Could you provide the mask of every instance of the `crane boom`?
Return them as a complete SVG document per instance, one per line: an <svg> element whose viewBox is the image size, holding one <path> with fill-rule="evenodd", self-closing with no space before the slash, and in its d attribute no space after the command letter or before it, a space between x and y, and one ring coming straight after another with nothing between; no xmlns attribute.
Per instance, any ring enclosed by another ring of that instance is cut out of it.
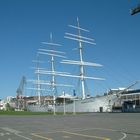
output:
<svg viewBox="0 0 140 140"><path fill-rule="evenodd" d="M17 89L16 94L17 92L17 97L22 97L24 89L24 87L26 83L26 77L24 76L22 76L22 78L20 82L19 87Z"/></svg>

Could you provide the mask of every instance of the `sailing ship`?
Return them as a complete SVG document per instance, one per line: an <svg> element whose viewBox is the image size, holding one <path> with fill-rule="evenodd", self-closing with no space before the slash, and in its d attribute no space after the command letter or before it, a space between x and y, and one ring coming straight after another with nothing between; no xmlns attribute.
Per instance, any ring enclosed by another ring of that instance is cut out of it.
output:
<svg viewBox="0 0 140 140"><path fill-rule="evenodd" d="M39 53L45 55L47 55L51 57L51 71L47 71L43 69L37 68L35 72L36 73L38 78L35 82L37 86L37 91L39 96L39 100L41 99L40 98L41 84L48 85L51 87L52 97L52 102L42 105L39 101L38 104L32 105L28 105L27 108L28 111L37 112L44 112L53 111L55 115L55 112L89 112L110 112L112 111L112 107L117 100L119 100L120 94L124 91L118 92L120 93L113 92L111 91L103 95L98 96L94 97L91 97L87 94L85 86L85 81L88 80L106 80L103 78L99 78L85 75L85 67L102 67L102 65L96 63L84 61L83 51L83 47L85 47L85 44L95 45L94 39L86 37L82 35L82 32L89 32L89 30L85 29L80 26L79 20L77 17L77 25L69 25L69 27L74 29L76 30L78 34L69 33L65 33L65 38L76 41L78 42L78 46L77 50L79 51L79 60L67 60L65 59L59 62L63 64L76 65L80 67L79 71L79 75L74 75L67 72L59 72L55 70L55 57L65 58L65 56L63 56L64 52L54 50L54 49L49 50L47 49L39 49ZM57 86L61 86L63 89L64 85L69 87L73 85L57 84L56 85L56 81L55 77L58 76L69 78L77 78L80 80L81 88L82 93L80 97L77 97L74 92L74 95L69 95L64 92L61 96L57 96L56 92L57 90ZM39 77L40 74L49 75L51 75L51 79L50 82L41 81ZM43 43L48 45L52 47L57 46L62 46L59 44L53 43L52 40L52 36L50 36L50 43L44 42ZM128 89L127 87L125 90Z"/></svg>

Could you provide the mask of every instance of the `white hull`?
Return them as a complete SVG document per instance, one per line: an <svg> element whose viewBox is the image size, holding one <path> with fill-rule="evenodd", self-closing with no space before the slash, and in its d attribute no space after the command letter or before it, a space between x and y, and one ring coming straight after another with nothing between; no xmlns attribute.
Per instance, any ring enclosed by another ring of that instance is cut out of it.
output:
<svg viewBox="0 0 140 140"><path fill-rule="evenodd" d="M53 108L46 105L41 105L37 104L35 105L27 105L27 111L34 112L48 112L53 110Z"/></svg>
<svg viewBox="0 0 140 140"><path fill-rule="evenodd" d="M73 103L62 105L56 105L55 108L56 112L65 112L63 111L68 112L111 112L112 110L112 105L117 101L118 97L115 95L104 95L106 96L102 96L96 97L88 98L81 100L83 99L79 100L75 100ZM32 105L28 105L27 108L28 111L35 112L46 112L53 111L53 107L52 106L48 106Z"/></svg>

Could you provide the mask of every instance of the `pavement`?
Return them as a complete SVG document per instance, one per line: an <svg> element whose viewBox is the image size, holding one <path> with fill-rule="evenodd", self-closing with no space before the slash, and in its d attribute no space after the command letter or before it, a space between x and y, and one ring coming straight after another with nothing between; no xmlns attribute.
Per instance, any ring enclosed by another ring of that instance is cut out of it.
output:
<svg viewBox="0 0 140 140"><path fill-rule="evenodd" d="M28 115L22 116L10 115L12 116L4 115L0 115L0 140L140 140L140 113L89 113L87 114L65 115Z"/></svg>

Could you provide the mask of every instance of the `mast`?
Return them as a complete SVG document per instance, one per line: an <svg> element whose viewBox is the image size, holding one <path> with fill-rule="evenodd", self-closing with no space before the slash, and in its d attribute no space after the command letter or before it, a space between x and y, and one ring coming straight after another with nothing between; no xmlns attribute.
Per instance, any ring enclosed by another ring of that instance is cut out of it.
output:
<svg viewBox="0 0 140 140"><path fill-rule="evenodd" d="M45 63L42 61L40 61L39 56L38 52L37 54L37 58L38 59L34 60L31 61L37 65L35 67L31 67L31 68L36 70L34 72L36 76L36 79L28 79L27 82L30 82L34 84L36 86L32 88L30 87L26 88L29 90L35 90L38 97L38 104L42 105L41 104L41 92L44 91L49 91L50 93L50 91L44 88L42 88L42 85L51 85L50 82L51 81L43 80L41 79L41 75L40 71L46 70L44 69L46 68L41 68L40 65L40 63Z"/></svg>
<svg viewBox="0 0 140 140"><path fill-rule="evenodd" d="M38 82L37 84L37 91L39 104L41 104L41 96L40 98L41 93L40 95L41 91L40 93L41 86ZM37 81L41 80L40 79L40 74L38 72L37 77ZM39 71L39 70L40 69L36 70Z"/></svg>
<svg viewBox="0 0 140 140"><path fill-rule="evenodd" d="M37 60L33 60L32 62L36 63L36 68L37 74L36 72L37 78L36 82L35 80L36 88L35 89L37 93L38 97L38 104L41 104L41 89L40 76L39 69L40 71L39 64L43 62L41 61L39 61L39 54L37 54Z"/></svg>
<svg viewBox="0 0 140 140"><path fill-rule="evenodd" d="M66 32L64 37L68 39L75 40L73 41L78 41L79 57L79 61L71 60L62 60L61 64L62 63L69 64L79 65L80 67L80 73L77 77L77 75L64 75L68 77L79 78L81 82L79 83L81 83L82 91L82 99L85 99L86 98L85 83L85 79L104 80L103 78L99 78L87 76L85 74L85 66L88 66L101 67L102 65L96 63L88 62L84 61L83 58L83 44L88 44L95 45L94 39L85 37L86 36L82 36L81 34L82 30L84 32L89 32L89 30L85 29L80 27L80 25L78 17L77 18L77 26L69 25L69 27L76 29L78 32L78 34L67 33Z"/></svg>
<svg viewBox="0 0 140 140"><path fill-rule="evenodd" d="M52 75L51 83L52 85L53 98L54 108L54 115L56 111L55 110L56 96L56 92L55 79L55 75L53 74ZM54 64L55 64L54 60L54 56L52 54L51 57L51 68L52 74L53 72L54 74L55 69ZM50 33L50 41L52 44L52 33Z"/></svg>
<svg viewBox="0 0 140 140"><path fill-rule="evenodd" d="M84 100L86 97L85 89L85 85L84 72L84 66L82 65L80 65L80 72L81 80L82 92L82 96ZM83 61L83 49L82 44L80 40L81 39L81 35L79 21L78 16L77 19L78 29L79 27L78 31L79 39L79 46L80 60L81 64Z"/></svg>
<svg viewBox="0 0 140 140"><path fill-rule="evenodd" d="M56 80L55 77L56 75L60 76L64 74L68 74L70 73L63 72L59 72L55 70L55 57L63 58L67 58L66 57L62 55L66 54L63 52L54 50L54 47L58 46L62 46L62 45L54 43L53 44L52 37L52 33L50 33L50 42L41 42L44 44L48 45L48 46L52 48L50 49L39 49L39 52L38 53L43 55L47 55L51 57L51 69L50 71L44 70L40 70L39 72L40 74L51 75L51 82L49 83L43 83L51 86L51 89L53 97L54 115L55 113L55 108L56 100L57 90L56 86L67 86L71 87L71 85L60 84L56 84Z"/></svg>
<svg viewBox="0 0 140 140"><path fill-rule="evenodd" d="M43 55L47 55L51 57L51 69L50 71L44 70L40 70L39 73L42 74L46 74L51 75L51 80L50 84L53 92L54 92L54 95L56 95L56 81L55 77L56 73L61 73L63 72L59 72L55 71L55 57L64 58L66 58L61 54L66 54L63 52L59 51L55 51L54 48L56 46L62 46L62 45L54 43L53 44L52 37L52 33L50 33L50 42L41 42L44 44L48 45L48 47L52 48L50 49L39 49L39 52L38 53Z"/></svg>
<svg viewBox="0 0 140 140"><path fill-rule="evenodd" d="M54 101L54 105L55 103L56 89L55 82L55 78L54 74L52 74L52 78L51 80L52 88L53 96L54 100L53 98ZM51 56L51 69L52 73L54 73L55 69L54 64L55 64L54 60L54 56L52 54ZM52 33L50 33L50 41L52 44Z"/></svg>

